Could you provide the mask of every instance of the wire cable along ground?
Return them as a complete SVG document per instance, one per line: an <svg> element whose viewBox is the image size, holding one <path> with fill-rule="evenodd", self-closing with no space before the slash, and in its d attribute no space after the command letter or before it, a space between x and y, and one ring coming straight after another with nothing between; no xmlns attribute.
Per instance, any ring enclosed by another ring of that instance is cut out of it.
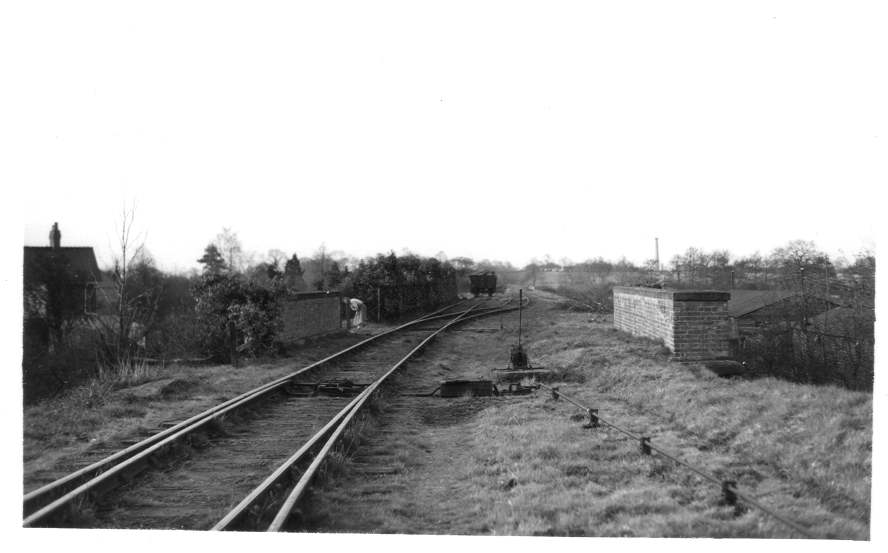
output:
<svg viewBox="0 0 888 553"><path fill-rule="evenodd" d="M650 437L636 434L600 417L597 409L589 407L564 394L558 387L545 385L541 383L540 387L550 391L554 400L561 398L585 412L589 415L589 422L584 428L597 428L603 425L613 429L640 443L640 452L645 455L649 455L655 452L720 487L726 503L730 505L735 505L738 499L782 523L802 536L813 539L819 539L814 533L765 506L750 496L741 492L737 489L736 482L731 480L722 480L711 474L690 464L671 453L652 444Z"/></svg>

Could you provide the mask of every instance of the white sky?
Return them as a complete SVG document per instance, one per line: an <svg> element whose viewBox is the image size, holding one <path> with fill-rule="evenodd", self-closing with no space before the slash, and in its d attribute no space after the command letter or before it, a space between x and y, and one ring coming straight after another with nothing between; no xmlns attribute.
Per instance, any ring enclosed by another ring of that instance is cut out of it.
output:
<svg viewBox="0 0 888 553"><path fill-rule="evenodd" d="M663 261L691 246L730 249L734 254L766 253L794 238L810 239L833 255L874 247L878 187L886 181L885 22L874 2L423 2L174 2L102 2L23 3L10 9L7 67L15 84L6 103L15 133L6 150L14 172L10 184L21 191L25 245L45 245L51 222L59 221L65 245L92 245L106 264L122 206L136 201L137 227L147 233L146 245L164 269L189 269L222 226L235 230L248 250L311 254L321 244L359 256L390 250L504 259L521 266L533 257L626 258L638 262L653 256L654 236L659 237Z"/></svg>

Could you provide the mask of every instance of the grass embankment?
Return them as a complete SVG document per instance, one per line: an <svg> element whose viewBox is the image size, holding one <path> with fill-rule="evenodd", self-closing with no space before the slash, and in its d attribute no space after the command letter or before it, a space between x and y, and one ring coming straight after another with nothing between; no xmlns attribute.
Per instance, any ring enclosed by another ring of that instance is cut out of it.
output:
<svg viewBox="0 0 888 553"><path fill-rule="evenodd" d="M651 436L653 443L720 478L737 480L739 488L822 536L867 539L869 528L872 426L872 395L830 387L805 386L771 379L745 381L721 379L698 367L688 367L668 362L659 344L629 337L605 325L560 321L537 335L530 345L543 365L562 367L567 381L560 389L601 410L600 416L636 433ZM646 458L638 454L638 445L614 431L589 431L553 418L554 401L537 399L537 409L526 410L515 405L479 420L479 430L490 454L499 459L524 459L523 446L529 447L529 483L556 480L560 474L566 477L563 510L557 508L558 500L549 508L558 516L539 519L540 530L571 533L572 528L598 528L603 534L740 536L759 537L792 536L786 528L753 510L739 514L719 504L719 490L691 472L657 456ZM511 511L519 505L544 514L550 496L545 489L532 490L512 499ZM584 504L582 488L599 498L585 514L570 507ZM578 411L563 404L557 413ZM676 507L694 504L689 513ZM625 473L626 468L638 470L634 477Z"/></svg>
<svg viewBox="0 0 888 553"><path fill-rule="evenodd" d="M324 339L296 350L287 358L243 364L237 368L230 365L202 366L175 365L149 368L142 373L126 380L111 378L94 380L63 395L25 407L23 424L25 485L28 489L83 464L91 451L120 447L122 441L141 438L157 432L164 423L178 422L233 397L324 357L366 337L362 335L349 334Z"/></svg>
<svg viewBox="0 0 888 553"><path fill-rule="evenodd" d="M639 455L639 444L609 429L583 430L579 410L540 391L533 396L450 400L393 396L366 436L354 461L337 471L337 478L319 485L305 514L313 530L418 533L626 536L797 537L791 530L757 511L723 505L718 487L662 457ZM619 334L603 317L561 311L555 303L538 302L527 315L530 325L525 342L535 365L559 368L560 390L599 410L602 417L640 435L650 436L654 444L720 478L737 480L739 489L823 537L867 539L869 531L872 395L829 387L806 386L768 379L746 381L721 379L700 368L670 363L660 344ZM402 380L410 384L426 373L434 379L478 376L482 367L502 366L506 346L514 339L514 320L498 333L451 333L436 343Z"/></svg>

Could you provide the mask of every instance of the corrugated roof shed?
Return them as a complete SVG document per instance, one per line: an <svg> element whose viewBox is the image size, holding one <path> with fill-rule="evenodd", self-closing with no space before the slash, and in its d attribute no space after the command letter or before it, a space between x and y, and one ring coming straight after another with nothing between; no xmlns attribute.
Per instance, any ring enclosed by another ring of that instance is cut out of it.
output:
<svg viewBox="0 0 888 553"><path fill-rule="evenodd" d="M730 316L735 318L743 316L793 296L798 293L787 290L731 290L731 297L727 304L727 308Z"/></svg>

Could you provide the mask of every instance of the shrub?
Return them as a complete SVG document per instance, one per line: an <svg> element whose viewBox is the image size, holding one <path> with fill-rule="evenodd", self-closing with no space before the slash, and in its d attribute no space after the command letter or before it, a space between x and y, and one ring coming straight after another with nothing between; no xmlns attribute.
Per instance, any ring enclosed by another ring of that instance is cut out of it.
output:
<svg viewBox="0 0 888 553"><path fill-rule="evenodd" d="M280 313L278 298L281 292L277 289L267 289L245 280L238 275L226 274L205 274L195 283L196 319L199 340L204 352L221 362L234 362L238 354L255 355L269 351L274 347L274 338L280 324Z"/></svg>
<svg viewBox="0 0 888 553"><path fill-rule="evenodd" d="M371 313L380 312L383 318L392 319L415 311L430 309L457 298L457 271L452 265L434 258L423 258L413 255L397 256L392 253L386 256L378 255L374 258L362 260L358 266L349 276L344 291L347 295L355 296L362 299Z"/></svg>

